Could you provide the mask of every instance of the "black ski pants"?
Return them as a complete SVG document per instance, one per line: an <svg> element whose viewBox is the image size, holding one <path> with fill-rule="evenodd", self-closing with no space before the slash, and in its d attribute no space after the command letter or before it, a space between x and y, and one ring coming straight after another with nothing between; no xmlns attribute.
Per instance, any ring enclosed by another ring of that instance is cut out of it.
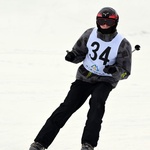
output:
<svg viewBox="0 0 150 150"><path fill-rule="evenodd" d="M109 94L112 89L112 86L108 83L104 82L100 82L93 84L85 82L78 80L76 80L76 81L72 83L70 90L68 94L63 103L60 104L60 105L52 114L47 120L45 124L40 131L35 139L35 142L39 142L40 143L46 148L50 145L58 133L61 127L62 128L66 122L76 110L77 110L83 105L87 98L91 95L90 101L89 102L90 108L87 115L87 120L84 129L82 137L81 143L88 143L95 147L97 146L97 143L99 138L99 134L101 127L102 119L104 114L105 108L105 103L107 98Z"/></svg>

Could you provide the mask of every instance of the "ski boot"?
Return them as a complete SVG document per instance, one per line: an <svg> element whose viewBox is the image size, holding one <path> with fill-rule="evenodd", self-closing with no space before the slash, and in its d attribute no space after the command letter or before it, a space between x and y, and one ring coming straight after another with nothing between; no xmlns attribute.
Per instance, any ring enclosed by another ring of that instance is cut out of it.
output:
<svg viewBox="0 0 150 150"><path fill-rule="evenodd" d="M86 143L84 144L82 144L82 146L81 150L94 150L94 149L90 144Z"/></svg>
<svg viewBox="0 0 150 150"><path fill-rule="evenodd" d="M29 150L45 150L45 149L40 143L36 142L35 142L33 143L32 143Z"/></svg>

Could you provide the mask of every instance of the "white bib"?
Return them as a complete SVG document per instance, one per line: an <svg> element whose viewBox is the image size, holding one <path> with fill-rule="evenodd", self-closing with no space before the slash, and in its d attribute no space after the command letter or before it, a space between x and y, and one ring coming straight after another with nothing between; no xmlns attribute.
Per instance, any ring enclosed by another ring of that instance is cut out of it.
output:
<svg viewBox="0 0 150 150"><path fill-rule="evenodd" d="M123 39L123 37L119 34L117 34L113 40L109 42L102 41L101 39L97 38L97 28L94 28L88 40L87 44L88 52L85 59L84 58L83 64L86 69L91 72L98 75L103 76L113 76L110 74L108 74L103 71L104 67L107 65L113 65L115 62L117 56L118 50L120 44Z"/></svg>

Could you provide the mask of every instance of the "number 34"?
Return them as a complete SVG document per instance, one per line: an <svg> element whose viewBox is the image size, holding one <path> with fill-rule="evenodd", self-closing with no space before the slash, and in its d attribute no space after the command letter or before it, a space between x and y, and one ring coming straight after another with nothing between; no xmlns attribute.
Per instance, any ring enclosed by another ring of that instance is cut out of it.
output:
<svg viewBox="0 0 150 150"><path fill-rule="evenodd" d="M104 51L100 54L99 59L103 61L103 65L106 65L108 63L106 62L110 62L109 61L108 57L111 49L112 48L108 46ZM98 55L97 57L97 51L99 50L100 46L101 45L97 42L93 42L91 45L94 49L92 51L94 55L93 58L90 53L89 55L90 57L93 61L97 59Z"/></svg>

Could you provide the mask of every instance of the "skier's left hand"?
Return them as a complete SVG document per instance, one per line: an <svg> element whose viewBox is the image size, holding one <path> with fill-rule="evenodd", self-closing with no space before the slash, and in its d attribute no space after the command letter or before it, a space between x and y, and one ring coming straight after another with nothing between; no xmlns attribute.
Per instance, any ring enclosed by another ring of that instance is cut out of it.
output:
<svg viewBox="0 0 150 150"><path fill-rule="evenodd" d="M116 66L112 65L109 65L105 66L106 67L102 70L106 73L109 74L113 74L117 72L117 70Z"/></svg>

